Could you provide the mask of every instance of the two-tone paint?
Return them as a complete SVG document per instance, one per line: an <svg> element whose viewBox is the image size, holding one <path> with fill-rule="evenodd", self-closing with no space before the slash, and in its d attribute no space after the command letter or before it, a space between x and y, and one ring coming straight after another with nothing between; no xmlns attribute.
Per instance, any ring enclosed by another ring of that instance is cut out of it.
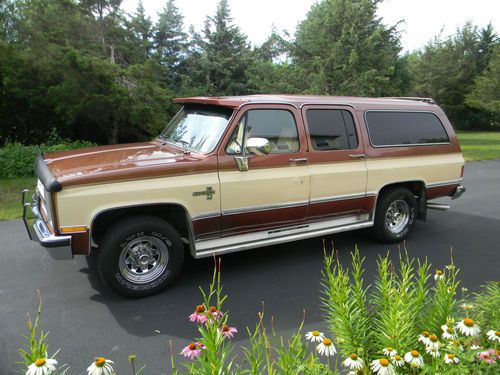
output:
<svg viewBox="0 0 500 375"><path fill-rule="evenodd" d="M223 98L183 98L175 102L220 105L234 110L224 134L214 151L208 154L187 153L181 148L156 140L149 142L124 145L106 146L45 155L45 161L54 177L62 185L62 190L51 195L53 217L50 229L54 236L63 235L64 228L87 228L70 236L73 254L88 254L96 220L101 215L119 209L168 205L180 206L187 223L187 241L194 257L206 256L365 227L373 225L377 197L384 188L396 184L417 186L425 192L427 199L453 195L461 183L464 161L451 124L438 106L427 102L390 99L290 96L247 96ZM284 109L293 114L297 127L300 144L298 152L250 156L250 170L243 172L237 168L234 156L225 152L230 137L239 120L249 109ZM439 117L450 139L447 144L386 147L375 147L371 145L364 118L366 111L381 109L399 111L429 111ZM357 149L348 150L315 151L310 141L305 113L311 108L347 109L353 116L358 139Z"/></svg>

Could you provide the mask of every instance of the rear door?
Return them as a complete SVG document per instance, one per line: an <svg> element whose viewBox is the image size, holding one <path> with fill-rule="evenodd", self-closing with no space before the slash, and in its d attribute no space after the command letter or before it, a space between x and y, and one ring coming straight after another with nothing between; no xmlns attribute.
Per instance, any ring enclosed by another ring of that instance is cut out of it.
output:
<svg viewBox="0 0 500 375"><path fill-rule="evenodd" d="M306 219L312 221L331 219L346 215L362 215L359 220L366 220L365 214L371 211L373 205L374 197L366 197L366 191L367 173L366 169L364 148L361 139L359 126L356 122L353 110L349 107L323 105L319 106L309 105L302 108L303 119L306 125L307 141L309 145L308 159L310 178L310 204Z"/></svg>

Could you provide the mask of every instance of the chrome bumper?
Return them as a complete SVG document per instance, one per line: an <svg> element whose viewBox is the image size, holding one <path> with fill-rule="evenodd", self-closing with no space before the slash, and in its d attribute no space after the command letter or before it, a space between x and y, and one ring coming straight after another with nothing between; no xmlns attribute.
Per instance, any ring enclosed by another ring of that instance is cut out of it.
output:
<svg viewBox="0 0 500 375"><path fill-rule="evenodd" d="M452 199L456 199L460 197L466 190L464 186L463 185L459 185L456 189L454 195L453 193Z"/></svg>
<svg viewBox="0 0 500 375"><path fill-rule="evenodd" d="M26 193L29 191L26 189L22 191L22 203L23 213L22 218L30 239L39 243L46 248L50 256L55 259L72 259L73 257L71 246L71 236L59 236L51 233L41 215L38 208L39 202L38 195L34 194L30 202L26 202ZM31 226L28 222L28 215L33 214L35 221Z"/></svg>

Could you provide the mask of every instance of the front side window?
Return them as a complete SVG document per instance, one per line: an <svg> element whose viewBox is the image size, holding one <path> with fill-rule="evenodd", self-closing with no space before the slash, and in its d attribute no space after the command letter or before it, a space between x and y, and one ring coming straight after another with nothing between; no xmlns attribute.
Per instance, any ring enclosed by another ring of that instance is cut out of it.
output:
<svg viewBox="0 0 500 375"><path fill-rule="evenodd" d="M345 150L357 148L358 142L353 118L350 112L346 110L336 109L309 109L306 113L307 121L312 147L316 150Z"/></svg>
<svg viewBox="0 0 500 375"><path fill-rule="evenodd" d="M223 107L200 105L186 105L169 123L159 137L163 141L169 142L192 151L203 153L209 153L214 149L220 139L228 124L229 119L233 111Z"/></svg>
<svg viewBox="0 0 500 375"><path fill-rule="evenodd" d="M366 114L366 120L371 142L373 146L383 147L384 146L396 146L415 145L430 144L449 143L449 138L440 120L434 113L426 112L368 111Z"/></svg>
<svg viewBox="0 0 500 375"><path fill-rule="evenodd" d="M270 143L271 149L271 153L287 153L300 151L300 144L296 124L292 113L286 110L270 109L258 109L247 111L241 118L234 132L233 133L226 149L226 154L241 154L244 146L249 138L266 138Z"/></svg>

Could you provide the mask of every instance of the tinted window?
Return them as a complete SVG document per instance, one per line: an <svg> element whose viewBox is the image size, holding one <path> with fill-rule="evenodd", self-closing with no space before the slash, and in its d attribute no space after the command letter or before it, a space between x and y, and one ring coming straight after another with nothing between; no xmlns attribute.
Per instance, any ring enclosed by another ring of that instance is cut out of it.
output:
<svg viewBox="0 0 500 375"><path fill-rule="evenodd" d="M328 150L351 149L357 148L357 138L353 119L351 113L345 110L331 109L311 109L306 112L309 131L312 145L315 150Z"/></svg>
<svg viewBox="0 0 500 375"><path fill-rule="evenodd" d="M377 146L406 145L431 144L434 143L448 143L449 139L441 122L435 114L426 112L399 112L367 111L366 116L367 124L372 145Z"/></svg>
<svg viewBox="0 0 500 375"><path fill-rule="evenodd" d="M230 140L226 150L227 154L237 154L241 153L241 146L250 138L265 138L270 142L271 148L271 153L280 153L295 152L299 151L300 146L297 129L293 115L288 110L262 110L249 110L241 119Z"/></svg>

